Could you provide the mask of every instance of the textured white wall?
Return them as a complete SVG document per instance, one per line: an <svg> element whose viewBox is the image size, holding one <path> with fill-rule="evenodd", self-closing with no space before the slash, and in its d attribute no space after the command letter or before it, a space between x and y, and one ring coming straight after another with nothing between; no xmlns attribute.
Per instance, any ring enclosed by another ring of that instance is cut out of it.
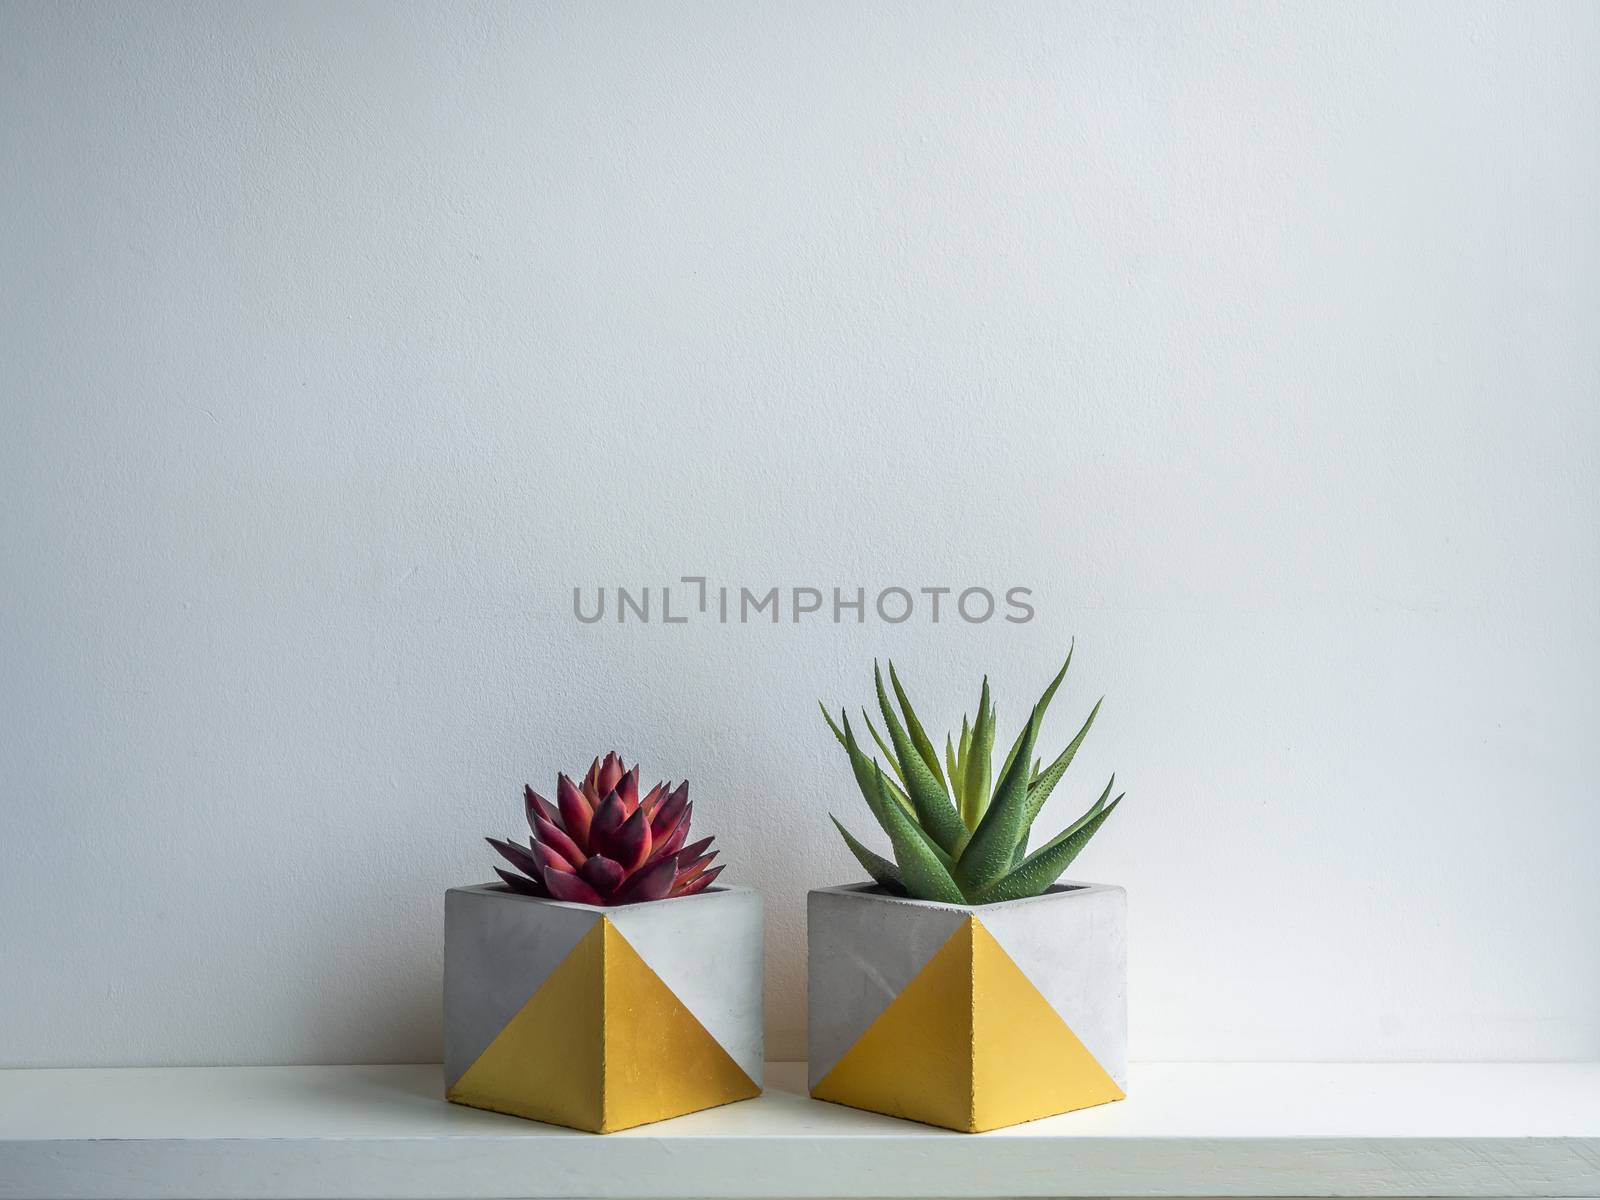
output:
<svg viewBox="0 0 1600 1200"><path fill-rule="evenodd" d="M1600 483L1600 5L1580 4L972 4L69 5L0 4L0 553L0 1064L421 1060L438 1056L441 891L490 874L481 834L515 828L519 790L614 744L658 774L686 775L739 880L767 891L771 1047L803 1051L803 889L858 875L825 821L829 807L869 825L814 700L867 701L873 655L893 654L941 727L992 673L1008 733L1075 633L1080 666L1047 731L1058 745L1102 691L1104 715L1046 822L1069 818L1115 768L1130 797L1074 873L1128 886L1135 1058L1556 1058L1600 1055L1600 742ZM1039 615L1027 625L580 626L569 616L572 585L658 585L690 572L735 585L1031 585Z"/></svg>

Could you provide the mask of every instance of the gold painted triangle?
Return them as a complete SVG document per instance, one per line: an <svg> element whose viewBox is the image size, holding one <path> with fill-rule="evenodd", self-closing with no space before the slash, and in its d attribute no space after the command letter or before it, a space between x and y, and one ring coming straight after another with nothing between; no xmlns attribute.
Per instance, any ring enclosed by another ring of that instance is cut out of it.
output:
<svg viewBox="0 0 1600 1200"><path fill-rule="evenodd" d="M971 921L972 962L971 979L974 1031L971 1043L973 1070L972 1129L978 1132L1125 1098L1124 1093L1045 998L977 918Z"/></svg>
<svg viewBox="0 0 1600 1200"><path fill-rule="evenodd" d="M973 1129L972 1049L973 1013L972 997L973 933L975 920L963 923L856 1041L810 1093L816 1098L960 1130Z"/></svg>
<svg viewBox="0 0 1600 1200"><path fill-rule="evenodd" d="M607 920L598 920L448 1092L450 1101L590 1131L599 1131L603 1124L603 989Z"/></svg>
<svg viewBox="0 0 1600 1200"><path fill-rule="evenodd" d="M609 920L603 920L604 985L607 1014L604 1031L604 1094L602 1131L610 1132L760 1095L761 1090L663 981Z"/></svg>

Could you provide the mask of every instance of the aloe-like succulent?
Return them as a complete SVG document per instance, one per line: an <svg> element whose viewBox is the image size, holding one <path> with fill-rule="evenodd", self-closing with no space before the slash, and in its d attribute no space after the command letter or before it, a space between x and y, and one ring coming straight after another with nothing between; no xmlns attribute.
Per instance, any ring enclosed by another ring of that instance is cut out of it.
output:
<svg viewBox="0 0 1600 1200"><path fill-rule="evenodd" d="M532 836L526 847L514 840L486 839L520 874L494 868L509 888L521 894L596 905L613 906L695 894L706 889L723 868L708 866L717 852L709 849L711 836L685 846L692 813L687 780L673 788L662 782L640 796L638 768L626 769L615 752L594 761L580 784L558 773L555 805L525 786L525 813Z"/></svg>
<svg viewBox="0 0 1600 1200"><path fill-rule="evenodd" d="M985 677L976 717L963 721L959 742L947 735L943 763L915 713L891 661L888 677L900 709L897 715L875 663L877 700L889 738L884 740L863 708L863 720L888 764L889 772L861 750L846 713L837 724L823 705L823 716L848 754L858 787L892 845L893 861L871 851L832 818L853 854L877 884L897 894L956 904L982 904L1037 895L1051 887L1121 801L1121 794L1108 802L1115 776L1088 812L1030 854L1027 849L1032 824L1079 749L1101 706L1098 701L1074 738L1048 767L1034 753L1042 719L1072 660L1068 658L1034 708L994 781L991 764L997 718Z"/></svg>

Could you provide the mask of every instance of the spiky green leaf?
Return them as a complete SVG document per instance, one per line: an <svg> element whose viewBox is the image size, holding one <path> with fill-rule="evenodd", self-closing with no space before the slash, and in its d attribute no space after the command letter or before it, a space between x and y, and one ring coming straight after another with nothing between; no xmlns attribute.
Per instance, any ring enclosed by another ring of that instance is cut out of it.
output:
<svg viewBox="0 0 1600 1200"><path fill-rule="evenodd" d="M890 682L904 718L907 732L914 747L943 790L948 791L948 787L940 765L938 753L917 716L899 679L891 659L889 665Z"/></svg>
<svg viewBox="0 0 1600 1200"><path fill-rule="evenodd" d="M875 664L875 681L880 708L890 740L896 753L902 777L921 826L948 855L958 853L967 835L967 830L951 801L944 785L930 770L894 711L883 683L882 673Z"/></svg>
<svg viewBox="0 0 1600 1200"><path fill-rule="evenodd" d="M963 821L969 830L977 828L990 801L992 782L992 754L996 717L987 677L983 681L979 707L973 725L964 765L964 787L965 807L962 813Z"/></svg>
<svg viewBox="0 0 1600 1200"><path fill-rule="evenodd" d="M833 720L827 706L819 699L818 704L826 723L841 746L846 746L846 741L842 732L838 726Z"/></svg>
<svg viewBox="0 0 1600 1200"><path fill-rule="evenodd" d="M903 785L904 781L904 776L893 752L884 741L873 724L864 707L862 713L863 720L896 779Z"/></svg>
<svg viewBox="0 0 1600 1200"><path fill-rule="evenodd" d="M917 817L916 812L909 797L892 776L885 775L885 781L891 795L905 812L915 821Z"/></svg>
<svg viewBox="0 0 1600 1200"><path fill-rule="evenodd" d="M837 818L830 814L830 818L857 860L877 884L897 894L904 894L906 890L897 865L866 847L848 831Z"/></svg>
<svg viewBox="0 0 1600 1200"><path fill-rule="evenodd" d="M970 808L970 801L965 783L966 765L970 759L971 741L971 731L968 718L963 714L962 730L957 746L957 765L954 780L955 785L953 789L957 798L958 810L965 820Z"/></svg>
<svg viewBox="0 0 1600 1200"><path fill-rule="evenodd" d="M958 904L965 903L966 898L952 877L945 861L920 828L890 800L884 787L885 777L881 768L872 764L882 799L876 809L893 814L893 819L884 826L889 835L903 884L909 893L919 898Z"/></svg>
<svg viewBox="0 0 1600 1200"><path fill-rule="evenodd" d="M1032 717L1020 736L1025 748L1021 755L1013 755L1010 765L996 787L992 802L976 827L955 868L956 876L968 894L974 894L996 881L1010 869L1021 832L1021 819L1026 798L1027 766L1032 744L1037 736L1038 719Z"/></svg>
<svg viewBox="0 0 1600 1200"><path fill-rule="evenodd" d="M945 756L947 771L947 777L951 784L951 791L957 807L958 813L963 811L958 763L951 735L947 733Z"/></svg>
<svg viewBox="0 0 1600 1200"><path fill-rule="evenodd" d="M1075 833L1104 808L1113 783L1109 782L1107 786L1095 803L1075 821L1055 836L1054 840L1060 840ZM1014 866L1021 864L1027 856L1027 838L1018 846Z"/></svg>
<svg viewBox="0 0 1600 1200"><path fill-rule="evenodd" d="M846 745L858 786L879 824L889 836L908 887L915 890L916 885L905 872L906 861L901 849L901 835L908 837L924 849L948 874L951 858L918 823L909 803L900 803L878 764L861 752L846 715L841 714Z"/></svg>
<svg viewBox="0 0 1600 1200"><path fill-rule="evenodd" d="M1041 716L1048 707L1056 691L1069 669L1075 647L1075 641L1069 645L1069 651L1062 667L1047 688L1034 708ZM1022 743L1021 734L1010 750L1001 771L1002 776L1008 770Z"/></svg>
<svg viewBox="0 0 1600 1200"><path fill-rule="evenodd" d="M974 895L975 903L987 903L1023 898L1038 895L1055 883L1098 829L1117 807L1124 796L1120 795L1089 818L1062 833L1025 859L1019 866Z"/></svg>
<svg viewBox="0 0 1600 1200"><path fill-rule="evenodd" d="M1041 773L1036 772L1037 777L1029 786L1024 835L1024 843L1027 831L1072 762L1100 710L1103 699L1097 701L1083 725L1059 756Z"/></svg>
<svg viewBox="0 0 1600 1200"><path fill-rule="evenodd" d="M848 753L850 744L845 735L834 721L826 707L819 700L819 705L826 722L841 746L845 747ZM909 798L891 779L888 784L892 795L906 812L915 815ZM862 775L857 771L857 781L865 795L865 787L861 782Z"/></svg>
<svg viewBox="0 0 1600 1200"><path fill-rule="evenodd" d="M1013 867L1016 849L1027 836L1029 766L1043 717L1070 664L1070 650L1066 661L1036 704L1028 721L1007 758L1007 766L995 791L992 801L964 850L956 867L956 878L969 893L976 893L996 882Z"/></svg>

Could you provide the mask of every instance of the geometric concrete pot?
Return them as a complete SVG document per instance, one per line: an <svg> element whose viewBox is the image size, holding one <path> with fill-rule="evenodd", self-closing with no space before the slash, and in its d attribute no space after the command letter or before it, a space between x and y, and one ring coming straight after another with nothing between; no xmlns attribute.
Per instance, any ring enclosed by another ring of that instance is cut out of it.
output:
<svg viewBox="0 0 1600 1200"><path fill-rule="evenodd" d="M450 889L446 895L444 1011L446 1095L455 1102L594 1132L610 1132L756 1096L762 1080L762 904L760 895L743 888L711 888L698 894L610 908L524 896L494 884Z"/></svg>
<svg viewBox="0 0 1600 1200"><path fill-rule="evenodd" d="M1121 887L1062 882L1040 896L975 907L896 897L869 883L812 891L808 896L809 1084L815 1098L967 1132L983 1131L1123 1098L1126 1079L1126 895Z"/></svg>

